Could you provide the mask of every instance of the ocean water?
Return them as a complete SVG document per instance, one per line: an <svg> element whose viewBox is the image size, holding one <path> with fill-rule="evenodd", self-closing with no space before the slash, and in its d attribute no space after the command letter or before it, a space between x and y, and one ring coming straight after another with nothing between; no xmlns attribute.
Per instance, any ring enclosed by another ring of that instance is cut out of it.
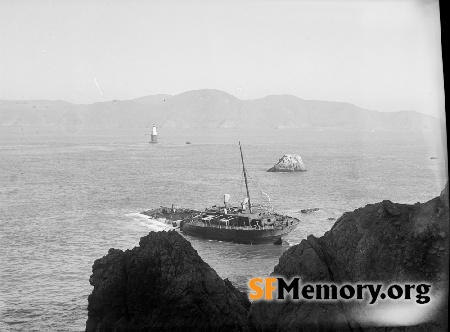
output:
<svg viewBox="0 0 450 332"><path fill-rule="evenodd" d="M151 145L145 130L84 131L72 128L68 130L47 130L32 128L0 128L0 331L84 331L87 315L87 298L93 289L89 282L94 260L107 254L109 248L130 249L137 245L140 238L149 232L168 230L171 226L138 214L147 209L174 204L178 206L201 209L222 202L223 194L231 194L231 201L238 204L245 195L238 142L242 143L245 161L249 176L252 201L273 205L277 211L301 218L301 225L286 238L287 244L281 246L267 245L248 246L186 237L204 260L212 266L222 278L229 278L239 289L245 289L248 278L270 275L284 250L311 234L322 236L342 213L386 199L402 203L424 202L438 195L447 181L447 157L442 133L400 132L361 132L286 130L246 131L240 130L191 130L159 129L159 144ZM300 154L308 170L300 173L267 173L267 169L274 165L285 153ZM320 211L305 215L300 209L318 207Z"/></svg>

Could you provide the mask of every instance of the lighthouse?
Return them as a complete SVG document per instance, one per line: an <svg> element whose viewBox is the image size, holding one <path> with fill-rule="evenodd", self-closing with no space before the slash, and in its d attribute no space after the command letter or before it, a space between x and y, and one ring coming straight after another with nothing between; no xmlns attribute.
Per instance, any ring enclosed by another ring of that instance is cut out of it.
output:
<svg viewBox="0 0 450 332"><path fill-rule="evenodd" d="M149 143L158 143L157 138L157 130L155 125L153 125L151 136L151 142Z"/></svg>

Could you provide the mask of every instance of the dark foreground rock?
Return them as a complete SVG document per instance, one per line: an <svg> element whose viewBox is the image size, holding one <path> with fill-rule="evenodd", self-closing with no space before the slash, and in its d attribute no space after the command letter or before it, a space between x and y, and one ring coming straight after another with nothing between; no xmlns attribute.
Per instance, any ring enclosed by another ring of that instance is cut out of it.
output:
<svg viewBox="0 0 450 332"><path fill-rule="evenodd" d="M448 271L449 197L448 182L441 195L423 204L396 204L388 201L372 204L343 215L325 235L319 238L312 236L286 251L275 268L273 275L287 278L301 277L302 284L308 283L337 284L351 283L398 284L432 284L431 293L425 294L432 297L428 304L416 304L417 292L412 291L412 301L388 300L378 299L373 305L363 301L329 302L312 301L254 302L251 307L246 295L236 290L227 279L223 280L200 258L189 242L176 232L151 233L141 239L139 247L125 251L110 249L108 255L95 261L90 282L95 288L89 297L87 331L357 331L361 332L382 331L448 331Z"/></svg>
<svg viewBox="0 0 450 332"><path fill-rule="evenodd" d="M297 155L294 155L286 154L281 158L279 159L278 163L268 170L268 172L287 172L306 171L306 168L302 161L301 157Z"/></svg>
<svg viewBox="0 0 450 332"><path fill-rule="evenodd" d="M245 327L250 304L246 295L238 291L227 279L222 280L213 269L202 260L187 240L175 231L154 233L140 239L139 247L125 251L110 249L107 255L95 261L90 282L94 289L88 300L88 318L85 331L242 331Z"/></svg>
<svg viewBox="0 0 450 332"><path fill-rule="evenodd" d="M284 301L280 303L259 301L252 304L249 317L249 331L330 331L334 330L351 331L448 331L448 267L449 201L448 184L440 196L422 204L418 203L414 205L396 204L389 201L368 205L351 213L345 213L325 235L320 238L312 236L286 251L275 268L273 275L289 278L299 276L304 284L310 282L335 283L340 284L344 283L369 282L386 284L423 283L432 284L432 299L429 305L418 304L414 301L407 304L393 300L389 302L380 300L371 305L361 302L302 302ZM392 327L397 321L400 326Z"/></svg>

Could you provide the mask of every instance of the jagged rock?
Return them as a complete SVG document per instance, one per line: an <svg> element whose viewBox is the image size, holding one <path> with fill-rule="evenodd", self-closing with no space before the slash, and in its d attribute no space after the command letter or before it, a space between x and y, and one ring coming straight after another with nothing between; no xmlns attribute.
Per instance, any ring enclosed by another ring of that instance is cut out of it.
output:
<svg viewBox="0 0 450 332"><path fill-rule="evenodd" d="M383 203L383 206L387 213L391 215L392 216L397 216L401 214L401 213L395 204L388 200L385 200L381 203Z"/></svg>
<svg viewBox="0 0 450 332"><path fill-rule="evenodd" d="M447 182L445 187L442 191L440 195L441 200L446 207L448 208L449 206L449 183Z"/></svg>
<svg viewBox="0 0 450 332"><path fill-rule="evenodd" d="M436 306L430 310L430 320L423 321L414 326L402 326L401 331L445 331L448 327L447 299L448 289L448 236L449 226L448 183L441 195L425 203L410 205L393 203L389 201L373 204L343 215L325 235L319 238L310 236L298 245L292 247L283 254L273 272L273 276L282 276L286 278L301 277L302 283L366 283L370 282L384 285L427 282L432 285L432 300ZM319 331L335 330L350 331L389 331L392 329L373 326L371 319L377 321L378 310L382 310L386 304L382 300L371 306L361 301L345 302L317 302L304 300L299 302L290 301L276 302L257 301L253 303L250 311L248 327L250 331ZM413 319L415 315L431 308L417 304L413 301L416 311L408 313ZM440 303L438 296L442 296Z"/></svg>
<svg viewBox="0 0 450 332"><path fill-rule="evenodd" d="M306 171L306 168L302 161L301 157L297 155L294 155L286 154L281 158L279 159L278 163L268 170L268 172L289 172L302 171Z"/></svg>
<svg viewBox="0 0 450 332"><path fill-rule="evenodd" d="M239 291L227 280L222 280L212 268L202 260L187 240L175 231L152 233L140 240L139 247L125 251L110 249L107 255L95 261L90 282L94 289L88 299L88 318L85 331L220 331L236 331L245 328L247 315L250 304L245 294Z"/></svg>
<svg viewBox="0 0 450 332"><path fill-rule="evenodd" d="M90 282L95 288L89 297L88 316L86 331L192 331L227 331L231 330L252 331L382 331L439 331L448 329L447 299L448 285L448 248L449 220L448 183L440 196L422 204L406 205L385 201L345 213L336 222L330 231L320 238L310 236L298 245L292 247L283 254L274 270L273 276L302 277L302 283L354 283L358 282L379 284L428 283L432 285L433 291L432 296L442 295L441 302L437 301L429 320L414 326L386 327L373 326L378 309L383 309L383 300L371 306L360 301L346 302L323 302L311 301L289 302L253 302L249 313L250 304L245 294L238 291L227 279L223 280L202 260L188 242L176 232L151 233L140 240L140 247L125 251L110 249L108 255L95 261ZM412 317L418 314L417 310L407 314Z"/></svg>

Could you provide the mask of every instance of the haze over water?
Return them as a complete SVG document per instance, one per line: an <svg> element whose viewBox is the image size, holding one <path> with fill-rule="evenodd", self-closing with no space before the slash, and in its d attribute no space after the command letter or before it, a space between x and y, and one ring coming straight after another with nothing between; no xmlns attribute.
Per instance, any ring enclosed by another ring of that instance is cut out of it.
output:
<svg viewBox="0 0 450 332"><path fill-rule="evenodd" d="M447 159L440 135L429 132L368 132L273 130L260 131L164 129L159 130L159 144L149 145L145 130L59 132L33 128L2 128L0 132L0 248L2 253L0 276L0 330L5 331L79 331L84 330L87 317L87 298L93 289L89 282L94 260L106 255L109 248L131 249L150 231L161 231L172 227L142 216L139 212L163 205L202 209L222 202L223 194L229 193L233 204L239 204L245 194L238 142L242 144L250 181L250 193L254 202L268 203L267 194L276 210L301 218L301 225L285 239L292 246L310 234L322 236L344 212L386 199L400 203L424 202L438 195L447 181L446 166ZM186 236L203 259L214 268L222 278L228 278L242 291L251 277L269 275L288 245L279 246L267 245L253 246L202 240ZM286 153L300 155L309 171L291 174L265 172ZM320 211L306 215L300 213L300 209L318 207Z"/></svg>

